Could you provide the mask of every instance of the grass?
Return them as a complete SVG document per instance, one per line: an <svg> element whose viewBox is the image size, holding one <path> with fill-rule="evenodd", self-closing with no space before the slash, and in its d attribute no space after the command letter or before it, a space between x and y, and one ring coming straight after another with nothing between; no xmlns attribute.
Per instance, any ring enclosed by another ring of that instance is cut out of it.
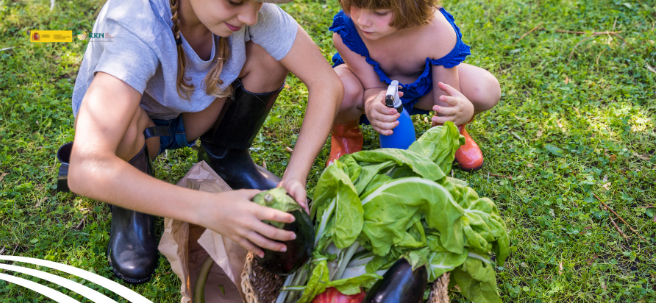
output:
<svg viewBox="0 0 656 303"><path fill-rule="evenodd" d="M455 170L455 177L464 179L483 196L491 197L498 205L511 233L513 252L505 266L497 269L499 291L507 302L656 302L656 218L656 169L656 73L648 68L656 65L656 6L649 0L567 0L448 0L443 4L453 14L474 54L466 62L490 70L501 81L503 100L490 112L480 115L468 128L486 155L484 169L473 174ZM52 12L49 1L0 1L0 50L0 65L0 251L4 254L22 255L64 263L113 278L104 253L109 236L110 213L103 203L73 195L55 193L56 147L73 139L73 120L70 105L75 77L87 42L57 43L29 43L26 29L64 29L89 33L102 0L57 2ZM306 103L307 89L292 76L254 145L253 154L258 163L265 161L271 171L281 176L290 155L286 148L294 146ZM304 1L282 5L304 26L328 59L334 52L328 27L339 6L336 1ZM154 280L131 288L157 303L179 301L179 282L162 256ZM195 162L195 150L189 148L168 153L157 160L157 177L173 183ZM46 298L18 286L0 281L0 302L44 302ZM329 148L327 144L313 166L308 185L310 194L325 163ZM365 130L365 148L376 148L379 140L368 126ZM415 125L419 134L427 129L426 117L417 117ZM626 225L601 205L595 195L626 220ZM43 283L77 299L83 298L56 285ZM119 300L114 294L90 283L86 285ZM611 223L611 218L628 238L624 239ZM599 33L613 30L623 37ZM453 302L465 302L454 292ZM646 240L642 242L631 227ZM82 279L62 274L78 282Z"/></svg>

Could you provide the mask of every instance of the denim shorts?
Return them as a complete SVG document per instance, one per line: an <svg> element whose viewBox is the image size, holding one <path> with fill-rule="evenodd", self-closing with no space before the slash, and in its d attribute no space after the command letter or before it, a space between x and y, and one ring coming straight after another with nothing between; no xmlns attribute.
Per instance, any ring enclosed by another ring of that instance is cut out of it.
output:
<svg viewBox="0 0 656 303"><path fill-rule="evenodd" d="M184 147L191 147L195 145L195 142L189 143L187 142L186 133L182 117L182 114L177 117L169 120L163 120L153 119L153 122L158 126L163 126L168 128L170 136L160 136L160 143L159 154L163 153L166 149L176 149Z"/></svg>

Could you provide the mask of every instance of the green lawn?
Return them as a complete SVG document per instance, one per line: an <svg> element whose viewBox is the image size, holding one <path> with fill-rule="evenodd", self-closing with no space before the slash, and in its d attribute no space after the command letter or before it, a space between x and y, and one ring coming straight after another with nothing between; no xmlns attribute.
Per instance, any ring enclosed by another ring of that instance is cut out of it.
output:
<svg viewBox="0 0 656 303"><path fill-rule="evenodd" d="M511 233L513 252L505 266L497 269L499 290L507 302L656 302L656 208L656 132L656 71L648 69L656 65L656 6L653 1L565 0L516 1L512 0L450 0L444 5L455 17L473 53L466 62L488 69L499 78L504 95L497 108L480 116L468 127L486 156L484 169L473 174L455 170L455 177L466 180L481 195L496 201ZM70 194L55 193L56 147L73 139L71 93L87 42L57 43L30 43L25 31L29 29L71 30L90 33L95 16L103 1L58 1L51 12L49 1L0 1L0 219L0 253L34 257L68 264L113 278L105 256L111 214L102 203ZM269 170L281 175L290 155L286 148L294 145L306 104L307 89L292 75L251 152L258 163L266 162ZM282 6L302 24L329 59L334 50L328 28L339 7L336 1L316 1L304 0ZM163 256L153 281L132 288L155 302L179 302L179 282L172 272ZM157 177L173 182L179 179L196 159L193 147L164 155L157 159ZM0 281L0 302L43 302L47 299L18 286ZM327 144L312 169L308 189L311 195L330 148ZM371 128L366 128L365 148L377 148L378 140ZM599 203L594 194L616 211L628 224L622 222ZM423 116L415 121L419 134L428 128ZM79 300L84 298L55 285L44 283ZM88 282L88 286L118 299L115 295ZM627 240L615 229L611 220L625 233ZM464 302L456 293L453 302ZM592 33L614 31L616 35ZM80 283L82 279L62 274ZM645 238L643 242L631 228Z"/></svg>

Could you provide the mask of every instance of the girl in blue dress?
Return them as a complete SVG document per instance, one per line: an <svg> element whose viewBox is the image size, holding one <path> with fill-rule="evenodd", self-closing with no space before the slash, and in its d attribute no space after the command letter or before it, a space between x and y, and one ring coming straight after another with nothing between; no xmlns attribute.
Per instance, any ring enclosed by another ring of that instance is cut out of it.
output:
<svg viewBox="0 0 656 303"><path fill-rule="evenodd" d="M432 110L437 114L431 118L434 126L453 121L467 141L456 153L456 160L464 171L480 169L483 164L483 157L479 147L465 131L465 126L478 113L489 110L497 104L500 98L500 87L496 78L489 72L481 68L462 63L470 53L470 47L462 41L462 35L453 18L436 0L339 0L343 10L336 15L330 30L334 32L333 40L338 53L333 57L334 67L344 86L345 95L332 129L330 163L342 155L361 150L363 138L359 128L360 123L370 124L379 134L390 135L398 124L399 113L395 109L384 106L384 98L387 86L395 79L401 83L402 100L407 111L411 114L424 114Z"/></svg>

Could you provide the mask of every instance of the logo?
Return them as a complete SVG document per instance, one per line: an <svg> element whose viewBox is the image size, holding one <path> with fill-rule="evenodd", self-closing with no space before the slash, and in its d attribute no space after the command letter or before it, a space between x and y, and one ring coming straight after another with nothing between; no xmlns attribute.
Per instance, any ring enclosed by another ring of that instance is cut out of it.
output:
<svg viewBox="0 0 656 303"><path fill-rule="evenodd" d="M12 261L18 263L26 263L54 269L79 277L103 287L113 292L131 302L144 303L151 303L153 302L131 290L113 281L93 273L67 265L49 261L31 258L0 255L0 270L25 274L38 278L44 281L53 283L75 292L83 296L93 302L110 303L115 303L117 302L104 295L88 287L65 278L52 274L33 269L2 263L2 261ZM0 279L10 283L16 284L41 294L58 302L79 302L72 298L56 290L38 283L18 277L0 272Z"/></svg>
<svg viewBox="0 0 656 303"><path fill-rule="evenodd" d="M84 32L83 32L77 35L77 37L78 39L82 41L87 39L87 34Z"/></svg>
<svg viewBox="0 0 656 303"><path fill-rule="evenodd" d="M73 36L72 31L62 31L40 30L29 30L30 41L33 42L73 42Z"/></svg>
<svg viewBox="0 0 656 303"><path fill-rule="evenodd" d="M83 40L87 38L89 39L89 42L114 42L114 36L113 36L109 33L95 33L93 32L88 34L84 33L78 35L79 40ZM79 37L83 35L84 39L83 39Z"/></svg>

